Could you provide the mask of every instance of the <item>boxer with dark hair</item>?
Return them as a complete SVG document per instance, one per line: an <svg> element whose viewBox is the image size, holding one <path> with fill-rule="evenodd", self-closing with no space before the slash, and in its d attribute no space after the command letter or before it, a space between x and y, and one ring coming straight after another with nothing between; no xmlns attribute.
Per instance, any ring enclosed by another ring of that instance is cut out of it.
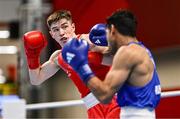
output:
<svg viewBox="0 0 180 119"><path fill-rule="evenodd" d="M150 50L143 45L142 42L138 41L136 37L136 31L137 23L136 18L133 13L128 10L118 10L111 15L107 20L107 37L109 45L109 55L113 56L112 66L108 73L103 81L97 76L89 65L89 59L87 58L89 46L87 42L83 40L78 40L75 38L73 38L66 43L62 50L62 55L64 60L72 66L75 71L79 74L83 82L89 87L91 91L101 103L109 103L117 92L117 102L121 108L120 119L155 119L155 109L160 101L161 89L160 82L154 61ZM72 57L68 56L70 53Z"/></svg>

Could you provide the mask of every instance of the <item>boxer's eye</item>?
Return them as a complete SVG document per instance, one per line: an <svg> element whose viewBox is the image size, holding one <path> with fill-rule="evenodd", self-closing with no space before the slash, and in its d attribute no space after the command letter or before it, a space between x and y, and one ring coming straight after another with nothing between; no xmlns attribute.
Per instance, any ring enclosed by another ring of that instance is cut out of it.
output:
<svg viewBox="0 0 180 119"><path fill-rule="evenodd" d="M54 29L53 32L58 32L60 30L58 29Z"/></svg>
<svg viewBox="0 0 180 119"><path fill-rule="evenodd" d="M61 27L61 28L65 30L68 26L69 25L65 25Z"/></svg>

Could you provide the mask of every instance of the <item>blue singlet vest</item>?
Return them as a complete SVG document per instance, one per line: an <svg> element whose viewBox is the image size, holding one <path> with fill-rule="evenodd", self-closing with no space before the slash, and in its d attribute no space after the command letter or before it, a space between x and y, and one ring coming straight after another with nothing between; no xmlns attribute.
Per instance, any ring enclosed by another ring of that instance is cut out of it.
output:
<svg viewBox="0 0 180 119"><path fill-rule="evenodd" d="M132 44L136 44L141 46L142 47L146 48L146 50L148 53L154 65L154 71L152 79L149 83L142 87L138 87L132 86L126 83L121 87L117 94L118 98L117 97L117 101L120 106L120 107L127 106L131 106L139 108L143 108L146 107L152 109L154 109L157 105L159 103L160 99L161 90L160 83L156 69L155 65L151 52L140 42L130 42L129 45Z"/></svg>

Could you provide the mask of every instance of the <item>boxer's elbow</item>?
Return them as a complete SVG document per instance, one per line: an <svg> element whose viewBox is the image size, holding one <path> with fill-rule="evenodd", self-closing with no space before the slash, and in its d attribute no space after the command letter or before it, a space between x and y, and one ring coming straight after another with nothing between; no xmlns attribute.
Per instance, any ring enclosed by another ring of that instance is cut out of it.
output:
<svg viewBox="0 0 180 119"><path fill-rule="evenodd" d="M110 103L112 99L111 97L105 95L98 98L98 99L101 103L106 104Z"/></svg>
<svg viewBox="0 0 180 119"><path fill-rule="evenodd" d="M106 99L99 99L100 102L104 104L106 104L110 103L110 100Z"/></svg>
<svg viewBox="0 0 180 119"><path fill-rule="evenodd" d="M30 79L30 83L33 85L38 85L42 84L42 81L38 79Z"/></svg>
<svg viewBox="0 0 180 119"><path fill-rule="evenodd" d="M106 104L110 103L112 99L113 95L112 95L110 90L108 89L110 88L106 88L104 87L103 91L99 94L98 98L101 103Z"/></svg>
<svg viewBox="0 0 180 119"><path fill-rule="evenodd" d="M40 85L41 83L42 82L31 80L30 79L30 83L33 85Z"/></svg>
<svg viewBox="0 0 180 119"><path fill-rule="evenodd" d="M30 81L31 84L34 85L39 85L43 83L46 79L44 76L45 75L39 75L35 74L37 75L29 75Z"/></svg>
<svg viewBox="0 0 180 119"><path fill-rule="evenodd" d="M104 104L109 104L107 103L111 102L113 95L112 90L111 92L111 87L110 86L105 84L105 83L96 82L96 83L89 85L89 87L95 96L99 101L100 102ZM96 80L99 81L99 80L100 79Z"/></svg>

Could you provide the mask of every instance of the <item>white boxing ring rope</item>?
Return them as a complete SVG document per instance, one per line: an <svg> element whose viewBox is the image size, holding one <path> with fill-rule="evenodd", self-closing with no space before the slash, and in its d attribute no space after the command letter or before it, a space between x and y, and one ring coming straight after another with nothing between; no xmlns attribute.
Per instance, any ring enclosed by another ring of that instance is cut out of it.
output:
<svg viewBox="0 0 180 119"><path fill-rule="evenodd" d="M33 110L40 109L55 108L64 107L73 106L82 105L85 103L81 100L70 100L72 101L67 101L51 102L44 103L32 104L27 104L26 107L27 110ZM162 92L161 94L161 98L165 98L170 97L180 96L180 91L169 91L165 92Z"/></svg>
<svg viewBox="0 0 180 119"><path fill-rule="evenodd" d="M71 106L83 105L84 104L83 100L71 100L67 101L51 102L42 103L30 104L26 104L26 101L23 99L18 99L20 100L12 101L12 100L8 102L2 102L2 107L0 107L0 113L1 111L0 116L1 116L5 119L13 118L16 119L26 119L26 111L31 110L45 109L52 108L66 107ZM162 92L161 94L161 98L173 97L180 96L180 90L176 90L178 91L170 91Z"/></svg>
<svg viewBox="0 0 180 119"><path fill-rule="evenodd" d="M161 94L161 98L171 97L180 96L180 91L165 91L167 92L162 92Z"/></svg>
<svg viewBox="0 0 180 119"><path fill-rule="evenodd" d="M26 107L27 110L31 110L42 109L53 108L66 107L71 106L82 105L85 103L81 100L73 100L69 101L65 101L51 102L44 103L32 104L27 104Z"/></svg>

